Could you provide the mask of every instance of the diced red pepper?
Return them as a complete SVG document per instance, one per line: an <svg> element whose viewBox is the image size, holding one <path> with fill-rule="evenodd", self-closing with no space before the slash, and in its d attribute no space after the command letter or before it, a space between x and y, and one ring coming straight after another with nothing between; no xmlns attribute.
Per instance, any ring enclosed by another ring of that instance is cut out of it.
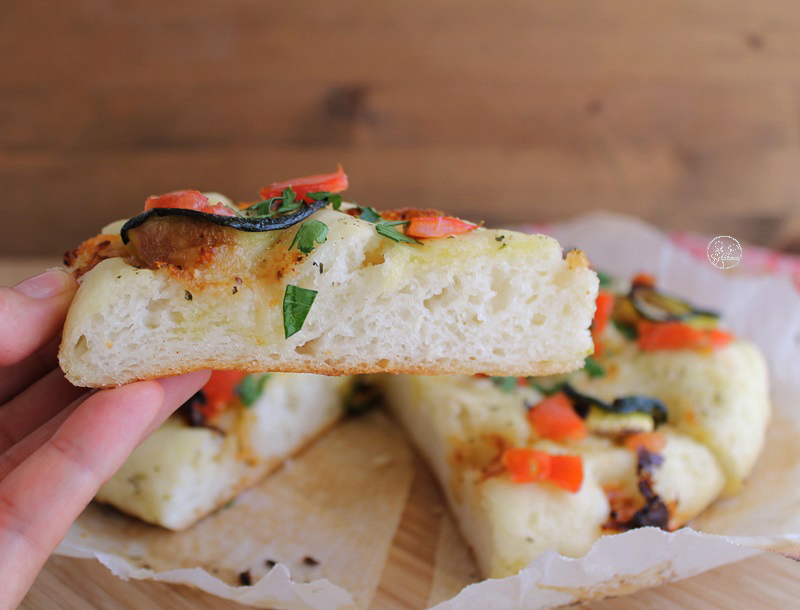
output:
<svg viewBox="0 0 800 610"><path fill-rule="evenodd" d="M236 389L240 382L246 377L248 373L237 371L213 371L209 380L202 389L206 402L195 407L206 419L211 419L225 410L228 406L236 397Z"/></svg>
<svg viewBox="0 0 800 610"><path fill-rule="evenodd" d="M227 216L236 216L235 212L226 206L220 203L211 205L207 197L198 191L194 190L181 190L158 196L152 196L147 198L145 205L145 211L155 208L174 208L194 210L205 213Z"/></svg>
<svg viewBox="0 0 800 610"><path fill-rule="evenodd" d="M698 329L684 323L676 321L664 322L652 322L643 320L638 323L638 346L645 351L688 349L704 349L708 350L726 346L734 339L732 334L716 329Z"/></svg>
<svg viewBox="0 0 800 610"><path fill-rule="evenodd" d="M426 238L445 237L451 235L462 234L476 229L479 226L453 217L441 216L431 217L416 217L411 219L406 231L407 236L418 238Z"/></svg>
<svg viewBox="0 0 800 610"><path fill-rule="evenodd" d="M591 326L592 334L601 335L607 326L614 306L615 296L609 292L600 292L597 297L596 302L596 312Z"/></svg>
<svg viewBox="0 0 800 610"><path fill-rule="evenodd" d="M528 420L539 436L561 442L568 440L579 440L585 438L587 434L586 426L582 418L576 413L570 400L565 393L560 392L546 398L528 411Z"/></svg>
<svg viewBox="0 0 800 610"><path fill-rule="evenodd" d="M596 312L591 327L591 332L595 348L594 352L596 356L602 356L603 348L602 336L608 324L614 307L615 297L612 293L601 291L598 295L596 301Z"/></svg>
<svg viewBox="0 0 800 610"><path fill-rule="evenodd" d="M272 183L261 189L260 194L264 200L280 196L287 187L291 187L298 199L310 204L312 200L306 196L311 192L322 192L339 193L344 191L349 187L348 178L340 164L336 172L328 174L321 174Z"/></svg>
<svg viewBox="0 0 800 610"><path fill-rule="evenodd" d="M547 482L574 493L579 490L583 480L583 466L581 456L550 454L542 451L526 448L506 449L502 456L502 463L511 476L512 481L516 483Z"/></svg>

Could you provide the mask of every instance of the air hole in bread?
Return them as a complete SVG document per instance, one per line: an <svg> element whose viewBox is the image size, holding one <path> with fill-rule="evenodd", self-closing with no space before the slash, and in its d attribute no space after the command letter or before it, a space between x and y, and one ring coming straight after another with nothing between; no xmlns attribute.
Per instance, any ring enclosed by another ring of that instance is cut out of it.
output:
<svg viewBox="0 0 800 610"><path fill-rule="evenodd" d="M303 355L312 355L318 352L316 348L319 340L317 339L313 339L306 342L295 347L294 351L298 354Z"/></svg>
<svg viewBox="0 0 800 610"><path fill-rule="evenodd" d="M385 261L385 257L382 250L376 247L366 250L365 252L363 261L361 267L364 268L383 264Z"/></svg>
<svg viewBox="0 0 800 610"><path fill-rule="evenodd" d="M510 302L514 292L511 284L505 276L500 274L493 274L492 276L490 288L494 295L492 299L492 308L493 312L498 312L503 311L509 308Z"/></svg>
<svg viewBox="0 0 800 610"><path fill-rule="evenodd" d="M87 342L85 335L81 335L76 343L75 341L74 349L77 356L80 357L84 355L87 351L88 347Z"/></svg>

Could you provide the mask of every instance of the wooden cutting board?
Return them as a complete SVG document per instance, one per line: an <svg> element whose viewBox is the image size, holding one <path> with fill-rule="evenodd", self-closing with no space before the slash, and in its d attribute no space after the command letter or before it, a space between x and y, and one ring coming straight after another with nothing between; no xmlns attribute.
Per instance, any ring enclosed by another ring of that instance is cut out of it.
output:
<svg viewBox="0 0 800 610"><path fill-rule="evenodd" d="M661 609L694 608L788 608L797 606L800 598L800 566L792 560L776 555L763 554L689 579L615 599L589 604L590 608L603 609L652 608ZM186 587L140 581L125 582L115 577L96 561L53 556L47 563L20 607L26 610L100 610L125 608L146 609L205 609L224 610L244 607ZM397 609L416 609L425 607L432 583L432 570L443 501L433 478L423 463L417 459L413 487L383 573L381 584L371 606L374 610ZM0 285L10 285L58 262L51 259L0 260Z"/></svg>

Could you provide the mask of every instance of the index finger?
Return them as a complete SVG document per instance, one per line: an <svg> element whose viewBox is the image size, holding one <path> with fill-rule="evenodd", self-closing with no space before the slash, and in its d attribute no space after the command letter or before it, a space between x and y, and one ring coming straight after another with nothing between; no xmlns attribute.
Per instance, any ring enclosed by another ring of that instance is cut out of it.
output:
<svg viewBox="0 0 800 610"><path fill-rule="evenodd" d="M52 437L9 474L0 484L0 570L0 582L12 584L11 598L19 602L43 563L64 535L72 522L95 495L100 486L117 470L135 447L176 408L191 396L209 378L206 371L158 381L140 382L94 394L81 404L58 429Z"/></svg>

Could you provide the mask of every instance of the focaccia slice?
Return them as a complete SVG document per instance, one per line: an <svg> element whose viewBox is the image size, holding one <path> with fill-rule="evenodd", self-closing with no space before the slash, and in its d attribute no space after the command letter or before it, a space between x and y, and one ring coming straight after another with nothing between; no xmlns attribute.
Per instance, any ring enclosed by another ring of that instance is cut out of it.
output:
<svg viewBox="0 0 800 610"><path fill-rule="evenodd" d="M72 268L83 280L67 317L59 359L71 383L98 388L206 368L257 371L309 372L333 375L378 372L419 373L548 374L578 369L593 346L589 332L598 280L580 251L564 255L558 243L550 237L471 227L468 233L412 239L402 233L404 220L418 211L394 212L381 222L372 209L341 207L339 212L327 206L288 228L258 232L222 225L215 215L192 212L193 216L155 214L125 231L127 245L114 232L94 238L68 257Z"/></svg>
<svg viewBox="0 0 800 610"><path fill-rule="evenodd" d="M578 372L557 378L538 380L545 388L566 380L577 390L609 402L618 396L638 394L659 398L668 407L671 426L711 448L726 476L725 494L735 493L752 469L762 449L771 411L767 365L763 355L756 345L721 329L717 313L696 308L688 302L657 290L654 278L641 274L629 282L616 281L602 289L599 302L607 301L608 320L600 322L600 332L594 332L597 348L588 365Z"/></svg>
<svg viewBox="0 0 800 610"><path fill-rule="evenodd" d="M260 480L290 456L300 450L342 417L351 378L300 374L251 374L239 382L238 391L232 394L222 410L215 404L209 412L207 402L211 397L201 396L191 401L172 416L135 450L121 468L99 491L95 499L148 522L174 530L185 529Z"/></svg>
<svg viewBox="0 0 800 610"><path fill-rule="evenodd" d="M698 442L665 424L657 429L662 443L657 452L627 447L624 440L632 436L641 422L618 421L617 431L608 431L608 417L584 438L573 441L555 441L541 436L528 421L528 410L546 397L529 387L503 387L489 379L463 376L385 376L382 380L388 404L432 468L443 489L463 535L473 551L484 578L508 577L527 565L542 551L550 549L573 558L585 554L599 536L649 524L673 530L695 516L717 497L724 484L724 476L712 453ZM521 450L579 459L583 469L579 487L570 491L549 481L515 482L505 465L508 451Z"/></svg>

